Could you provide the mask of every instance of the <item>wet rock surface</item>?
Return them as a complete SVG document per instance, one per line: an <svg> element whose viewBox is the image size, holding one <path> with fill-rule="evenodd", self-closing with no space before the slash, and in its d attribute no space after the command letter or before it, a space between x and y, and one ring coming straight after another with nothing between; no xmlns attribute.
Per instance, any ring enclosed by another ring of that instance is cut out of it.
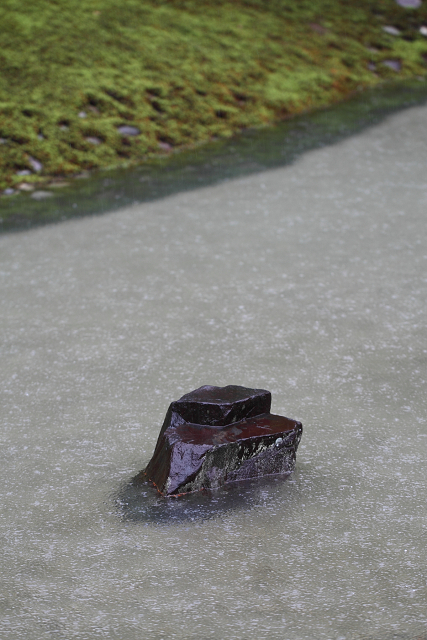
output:
<svg viewBox="0 0 427 640"><path fill-rule="evenodd" d="M302 434L302 426L300 422L270 413L271 393L265 390L230 385L225 387L203 386L184 396L170 405L158 439L154 454L147 467L138 478L151 480L163 495L174 496L203 489L217 488L227 483L274 474L290 474L295 466L296 453Z"/></svg>

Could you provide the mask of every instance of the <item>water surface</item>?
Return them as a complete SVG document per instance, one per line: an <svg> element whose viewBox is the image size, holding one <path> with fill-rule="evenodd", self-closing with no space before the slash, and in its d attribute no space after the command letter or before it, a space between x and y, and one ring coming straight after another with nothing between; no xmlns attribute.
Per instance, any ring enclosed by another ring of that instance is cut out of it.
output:
<svg viewBox="0 0 427 640"><path fill-rule="evenodd" d="M426 106L418 106L387 116L370 128L299 156L291 163L174 193L99 216L76 219L0 237L2 426L1 433L2 545L1 629L3 638L92 638L206 640L414 639L427 637L426 480L427 253L425 239L427 199ZM177 500L161 500L150 487L136 489L131 480L150 458L169 402L203 384L260 387L273 391L273 411L302 421L305 429L294 474L286 480L273 478Z"/></svg>

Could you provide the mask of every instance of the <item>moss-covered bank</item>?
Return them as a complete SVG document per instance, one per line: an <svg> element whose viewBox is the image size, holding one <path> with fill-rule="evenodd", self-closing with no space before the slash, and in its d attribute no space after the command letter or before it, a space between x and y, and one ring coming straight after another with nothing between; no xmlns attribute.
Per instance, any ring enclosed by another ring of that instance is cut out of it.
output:
<svg viewBox="0 0 427 640"><path fill-rule="evenodd" d="M60 176L77 174L84 169L132 164L158 153L224 136L240 130L280 120L296 113L334 103L357 89L373 86L388 79L426 76L427 40L419 28L427 25L427 1L416 9L400 7L394 0L298 0L216 0L125 0L120 5L114 0L37 0L23 5L22 0L3 0L0 10L0 189L24 188ZM131 136L122 127L132 127Z"/></svg>

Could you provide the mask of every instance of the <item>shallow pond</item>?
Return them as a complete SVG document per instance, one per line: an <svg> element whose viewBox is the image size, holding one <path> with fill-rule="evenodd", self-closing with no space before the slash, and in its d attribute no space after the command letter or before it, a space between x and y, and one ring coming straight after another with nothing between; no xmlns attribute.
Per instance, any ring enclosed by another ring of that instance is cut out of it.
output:
<svg viewBox="0 0 427 640"><path fill-rule="evenodd" d="M229 180L201 176L200 188L166 188L163 196L106 213L3 235L0 239L2 438L2 551L1 626L3 638L159 639L374 640L427 638L426 479L427 255L425 237L427 201L427 107L420 105L380 117L371 127L316 145L291 160L240 171L229 161ZM201 384L265 387L273 391L273 411L302 421L305 428L294 474L286 480L274 477L179 499L160 499L151 487L135 487L130 481L150 458L168 403ZM265 134L265 158L276 141L272 131Z"/></svg>

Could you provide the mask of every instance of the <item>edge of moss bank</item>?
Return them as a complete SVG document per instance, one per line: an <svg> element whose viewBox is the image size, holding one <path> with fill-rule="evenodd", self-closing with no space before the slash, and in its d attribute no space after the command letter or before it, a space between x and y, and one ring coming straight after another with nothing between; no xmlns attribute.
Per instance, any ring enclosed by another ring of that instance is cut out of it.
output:
<svg viewBox="0 0 427 640"><path fill-rule="evenodd" d="M226 139L241 131L264 126L342 101L357 91L395 80L426 77L427 39L421 29L427 25L427 2L416 9L401 8L395 0L360 0L357 5L341 0L302 0L296 4L286 0L273 0L267 4L259 0L219 0L214 4L206 0L129 0L117 11L114 0L70 0L59 5L47 0L34 0L23 13L20 0L5 0L0 9L0 23L5 27L0 35L0 188L5 196L50 186L57 189L68 180L96 169L129 166L151 161L159 154L168 155L217 139Z"/></svg>
<svg viewBox="0 0 427 640"><path fill-rule="evenodd" d="M124 169L99 170L82 174L86 179L52 183L36 191L0 199L0 232L23 229L76 217L106 213L123 207L150 201L184 191L211 185L229 179L246 176L268 169L292 163L304 152L340 141L382 121L387 116L402 109L427 103L427 82L408 81L404 83L396 83L358 93L351 99L325 109L300 115L274 126L247 130L241 134L167 156L154 157L148 162ZM41 195L40 199L34 199L34 195Z"/></svg>

